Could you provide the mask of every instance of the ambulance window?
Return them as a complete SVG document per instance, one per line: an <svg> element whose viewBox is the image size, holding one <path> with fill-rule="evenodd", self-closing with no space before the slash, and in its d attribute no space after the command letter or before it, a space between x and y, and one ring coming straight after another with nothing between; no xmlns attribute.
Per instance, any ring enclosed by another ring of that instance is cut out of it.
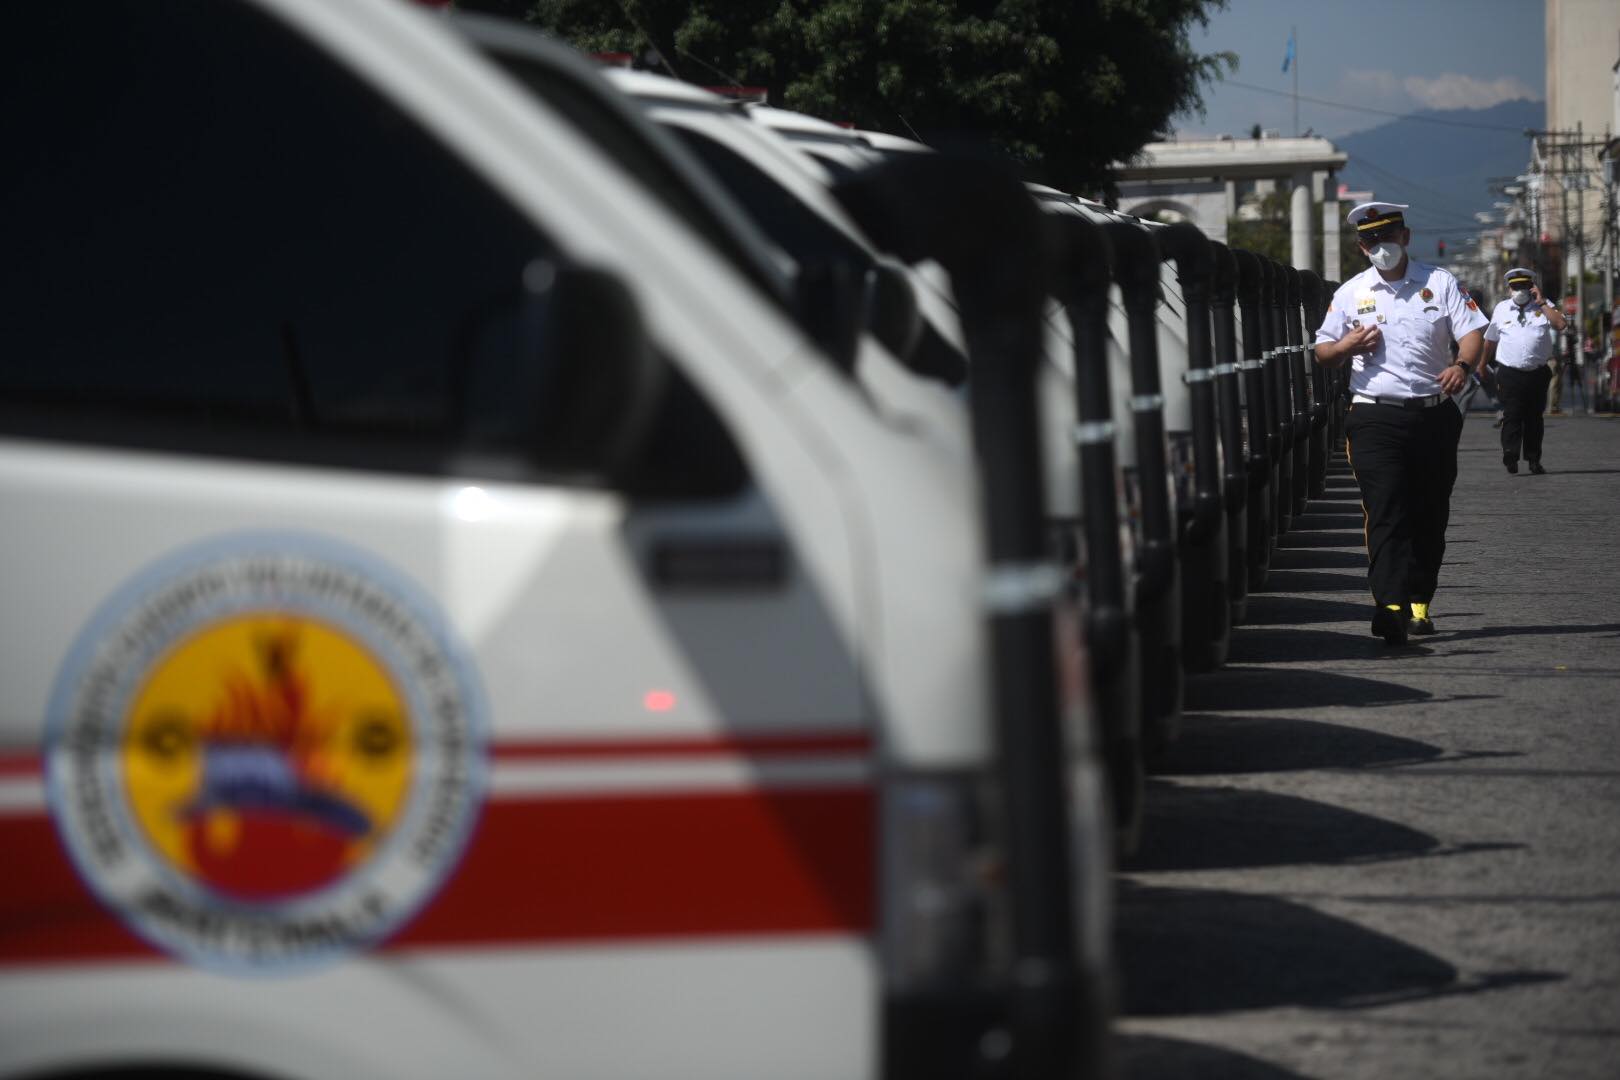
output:
<svg viewBox="0 0 1620 1080"><path fill-rule="evenodd" d="M785 250L801 263L817 260L835 259L864 269L872 264L871 254L753 163L708 135L679 125L669 127L742 205L752 219Z"/></svg>
<svg viewBox="0 0 1620 1080"><path fill-rule="evenodd" d="M600 149L643 185L644 189L724 255L754 287L778 308L787 308L790 286L756 231L742 236L741 231L754 229L746 219L732 220L736 212L716 203L727 195L716 188L711 203L709 193L696 189L704 178L694 179L682 166L691 161L683 148L608 98L614 91L604 83L600 88L582 84L578 75L515 53L484 44L485 52L535 95L573 123ZM696 162L687 167L697 171Z"/></svg>
<svg viewBox="0 0 1620 1080"><path fill-rule="evenodd" d="M331 460L413 470L440 469L471 431L510 429L469 411L468 401L511 412L511 396L467 394L468 366L513 361L475 345L519 297L524 268L554 249L530 222L393 106L252 5L193 0L134 0L77 4L55 0L9 11L0 52L0 144L13 149L0 183L0 415L7 427L52 436L255 457ZM403 449L405 464L373 459L376 447Z"/></svg>

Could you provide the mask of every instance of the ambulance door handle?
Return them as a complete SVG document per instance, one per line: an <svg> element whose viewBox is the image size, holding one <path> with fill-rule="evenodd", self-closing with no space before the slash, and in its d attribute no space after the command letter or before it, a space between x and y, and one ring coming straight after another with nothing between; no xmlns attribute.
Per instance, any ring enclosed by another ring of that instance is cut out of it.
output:
<svg viewBox="0 0 1620 1080"><path fill-rule="evenodd" d="M650 550L651 579L655 587L673 589L770 590L784 588L789 578L789 559L787 547L779 536L761 534L749 536L696 535L653 539Z"/></svg>

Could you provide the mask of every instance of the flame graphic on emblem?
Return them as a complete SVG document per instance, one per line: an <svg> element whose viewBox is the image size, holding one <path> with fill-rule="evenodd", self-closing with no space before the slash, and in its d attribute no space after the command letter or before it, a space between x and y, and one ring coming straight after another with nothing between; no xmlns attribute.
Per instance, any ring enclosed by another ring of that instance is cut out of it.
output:
<svg viewBox="0 0 1620 1080"><path fill-rule="evenodd" d="M214 887L243 897L263 899L309 891L335 879L375 827L364 810L340 790L342 752L335 744L343 713L335 704L316 709L309 677L298 668L298 628L286 622L255 638L260 680L238 670L227 674L220 699L195 728L203 759L200 791L178 811L188 831L188 849L198 872Z"/></svg>

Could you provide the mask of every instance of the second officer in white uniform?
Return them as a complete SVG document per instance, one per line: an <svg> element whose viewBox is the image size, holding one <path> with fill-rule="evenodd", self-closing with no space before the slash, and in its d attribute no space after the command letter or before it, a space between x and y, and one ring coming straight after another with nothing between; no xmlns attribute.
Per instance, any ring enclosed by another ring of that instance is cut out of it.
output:
<svg viewBox="0 0 1620 1080"><path fill-rule="evenodd" d="M1566 327L1563 314L1540 294L1531 271L1523 267L1510 269L1504 277L1511 296L1496 305L1484 335L1484 363L1497 362L1498 398L1502 405L1501 441L1504 465L1509 473L1517 473L1521 453L1532 474L1546 473L1541 463L1545 411L1552 372L1548 365L1555 352L1559 333Z"/></svg>
<svg viewBox="0 0 1620 1080"><path fill-rule="evenodd" d="M1463 413L1450 397L1462 391L1479 361L1486 318L1447 270L1409 259L1410 231L1404 223L1405 204L1374 202L1356 206L1347 217L1371 266L1338 288L1316 337L1315 356L1324 365L1351 364L1352 405L1345 425L1348 455L1362 495L1373 602L1372 632L1392 645L1406 643L1408 633L1434 633L1429 607L1439 582ZM1456 361L1450 356L1451 341L1460 346Z"/></svg>

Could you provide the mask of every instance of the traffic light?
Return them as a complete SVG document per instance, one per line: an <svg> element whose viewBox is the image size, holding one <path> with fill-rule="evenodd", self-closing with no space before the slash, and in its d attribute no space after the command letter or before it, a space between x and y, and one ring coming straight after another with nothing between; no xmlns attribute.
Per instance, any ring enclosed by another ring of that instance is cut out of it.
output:
<svg viewBox="0 0 1620 1080"><path fill-rule="evenodd" d="M1440 258L1444 258L1446 253L1446 242L1441 238L1437 243L1437 256Z"/></svg>

